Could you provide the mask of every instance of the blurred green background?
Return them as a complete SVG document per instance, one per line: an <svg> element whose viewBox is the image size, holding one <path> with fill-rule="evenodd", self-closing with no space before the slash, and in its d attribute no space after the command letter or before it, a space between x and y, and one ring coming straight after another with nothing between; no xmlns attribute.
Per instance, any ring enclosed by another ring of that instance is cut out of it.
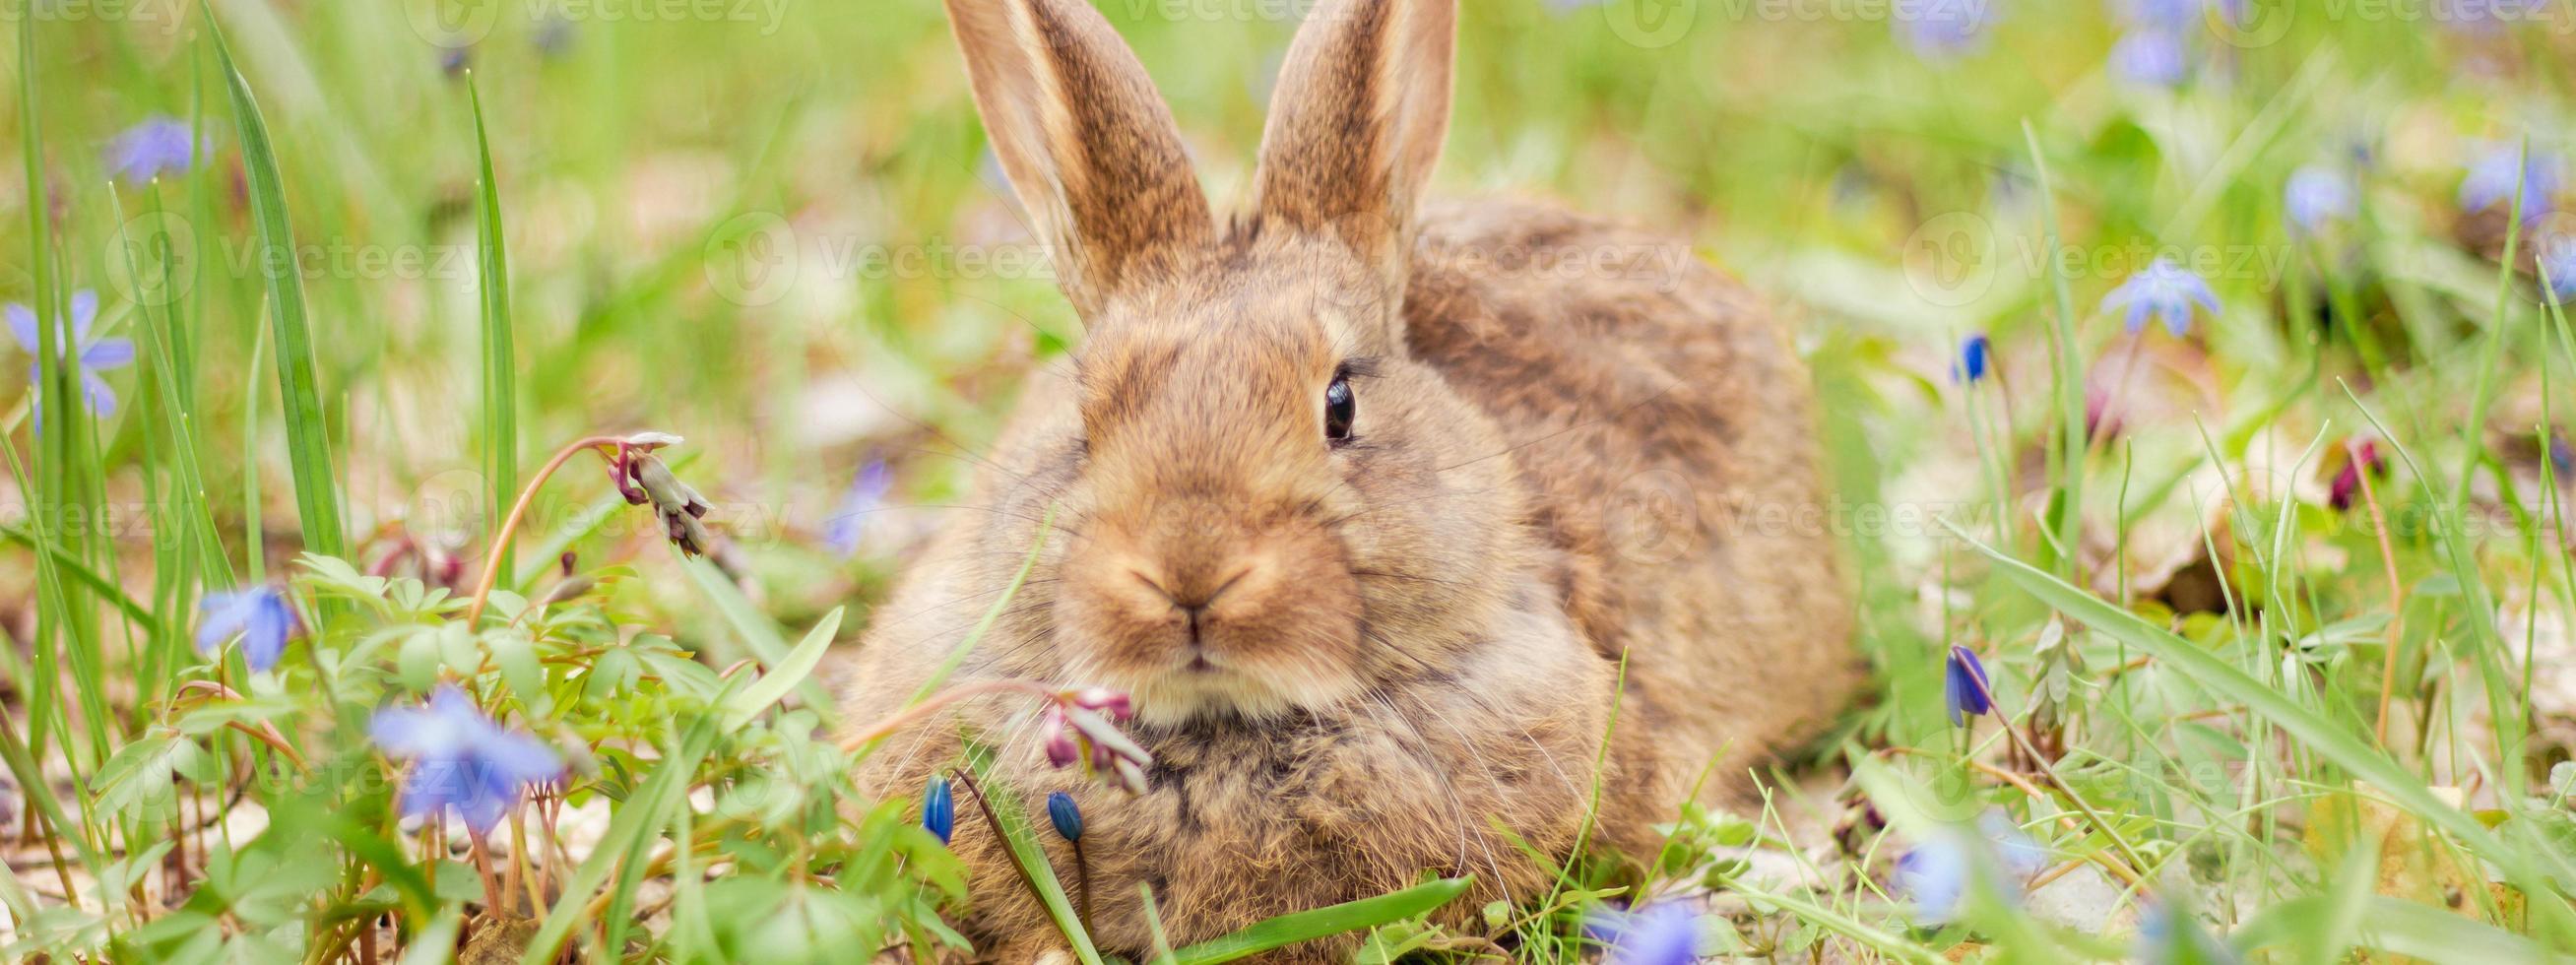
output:
<svg viewBox="0 0 2576 965"><path fill-rule="evenodd" d="M2156 857L2226 891L2220 921L2328 885L2325 860L2248 860L2301 852L2300 826L2231 824L2120 780L2215 756L2255 775L2193 799L2285 806L2345 774L2205 677L2170 676L2096 621L2070 631L2047 604L1932 522L1937 516L2222 656L2348 734L2386 730L2386 698L2399 700L2399 758L2422 782L2503 814L2576 748L2570 578L2559 506L2570 343L2546 312L2541 267L2576 277L2565 158L2576 149L2576 8L2565 0L2280 3L2269 0L1467 0L1442 192L1541 196L1675 234L1776 302L1815 371L1838 488L1850 502L1917 510L1913 523L1847 528L1879 690L1836 731L1856 759L2024 754L1996 740L1952 747L1940 700L1945 647L1973 646L2049 755L2096 781ZM954 502L1027 371L1081 338L990 159L938 5L795 0L10 1L6 144L0 179L0 301L101 293L97 337L133 336L144 306L185 306L209 513L252 574L294 558L299 538L237 119L205 34L211 12L265 115L280 163L354 561L439 580L478 555L492 524L476 245L479 163L469 86L481 96L506 232L521 475L565 440L654 428L688 437L674 461L713 503L721 568L781 625L805 627L835 605L873 600ZM1100 5L1159 83L1220 206L1243 195L1273 73L1306 4L1275 0L1106 0ZM512 585L538 585L560 550L634 576L609 585L618 613L728 662L737 645L640 520L609 514L610 483L582 467L539 498ZM129 405L96 423L101 506L141 521L156 428L138 415L143 367L101 372ZM2102 300L2162 259L2201 279L2218 304L2181 332L2130 329ZM0 624L16 642L36 636L36 573L15 544L0 549ZM195 131L202 149L145 179L123 138L157 117ZM12 354L0 369L0 427L33 454L33 399ZM2371 494L2391 525L2363 528L2345 469L2365 440L2387 448ZM152 527L133 525L104 544L145 582ZM23 533L27 496L0 479L0 518ZM46 289L31 268L36 223L51 247ZM2106 840L2073 830L2061 849L2100 854ZM1970 378L1961 347L1981 335L1990 351ZM2484 920L2519 931L2531 920L2490 908ZM2059 829L2056 803L2025 823Z"/></svg>

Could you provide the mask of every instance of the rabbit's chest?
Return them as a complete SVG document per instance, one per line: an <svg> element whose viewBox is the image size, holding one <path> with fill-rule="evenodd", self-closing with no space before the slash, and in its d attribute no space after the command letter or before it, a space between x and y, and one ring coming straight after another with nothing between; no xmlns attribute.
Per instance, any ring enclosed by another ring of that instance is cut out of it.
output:
<svg viewBox="0 0 2576 965"><path fill-rule="evenodd" d="M1404 726L1306 722L1268 733L1170 735L1149 744L1156 755L1149 793L1133 797L1097 790L1084 799L1087 853L1097 885L1133 894L1140 884L1153 890L1164 908L1223 907L1269 915L1373 896L1417 883L1426 871L1448 876L1471 873L1487 883L1510 877L1526 861L1493 830L1490 818L1501 817L1514 834L1543 845L1560 836L1556 816L1580 813L1579 800L1553 783L1503 779L1450 764L1454 750L1423 739Z"/></svg>

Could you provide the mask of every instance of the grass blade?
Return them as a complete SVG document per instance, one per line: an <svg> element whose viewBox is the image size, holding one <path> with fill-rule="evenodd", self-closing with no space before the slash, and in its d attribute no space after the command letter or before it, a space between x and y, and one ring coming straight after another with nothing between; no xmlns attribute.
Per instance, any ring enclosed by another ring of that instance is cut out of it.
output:
<svg viewBox="0 0 2576 965"><path fill-rule="evenodd" d="M741 727L807 681L834 637L843 619L844 608L835 608L814 626L800 643L780 661L726 705L728 730ZM829 723L833 715L832 705L828 702L814 707Z"/></svg>
<svg viewBox="0 0 2576 965"><path fill-rule="evenodd" d="M1438 880L1379 896L1271 918L1230 934L1173 951L1172 960L1177 965L1209 965L1231 961L1301 942L1371 928L1426 914L1457 899L1473 885L1472 875Z"/></svg>
<svg viewBox="0 0 2576 965"><path fill-rule="evenodd" d="M307 550L344 559L348 554L326 419L318 383L318 372L282 178L271 140L246 77L239 71L209 8L205 9L208 28L235 111L250 206L256 224L255 261L266 283L269 315L275 340L275 359L297 507Z"/></svg>
<svg viewBox="0 0 2576 965"><path fill-rule="evenodd" d="M2419 778L2352 734L2203 649L2112 604L1980 542L1945 520L1954 537L1993 562L1998 574L2045 605L2086 626L2144 652L2201 685L2241 704L2297 739L2306 748L2369 784L2426 823L2445 829L2477 853L2529 883L2539 877L2528 870L2531 854L2509 847L2471 814L2441 801ZM2576 913L2559 902L2535 902L2564 924Z"/></svg>
<svg viewBox="0 0 2576 965"><path fill-rule="evenodd" d="M483 460L490 506L496 511L511 504L518 490L517 472L516 373L506 249L495 174L479 88L468 78L480 167L478 198L478 288L481 298ZM502 572L511 572L511 549L505 544L494 549L502 555Z"/></svg>
<svg viewBox="0 0 2576 965"><path fill-rule="evenodd" d="M607 834L562 889L562 895L526 948L520 965L541 965L552 960L575 927L583 925L587 906L622 864L647 861L655 832L669 824L676 810L688 806L686 797L699 761L712 751L721 732L719 717L711 714L696 719L676 741L640 790L616 808ZM719 705L733 696L729 690L718 698Z"/></svg>
<svg viewBox="0 0 2576 965"><path fill-rule="evenodd" d="M1103 961L1037 839L1026 814L1006 784L992 775L990 753L970 753L969 764L976 774L972 792L990 816L1000 838L1024 874L1026 880L1083 965L1103 965Z"/></svg>
<svg viewBox="0 0 2576 965"><path fill-rule="evenodd" d="M113 581L72 557L59 546L44 544L34 530L23 526L0 525L0 538L41 554L64 574L91 590L121 612L146 632L157 632L157 622L150 609L129 595Z"/></svg>
<svg viewBox="0 0 2576 965"><path fill-rule="evenodd" d="M178 299L168 297L178 282L169 273L182 254L172 249L170 233L158 227L165 223L157 189L145 216L154 227L142 238L127 237L120 250L138 291L154 290L164 294L159 313L152 311L149 298L139 300L136 309L141 319L137 340L151 372L171 465L185 505L179 506L188 540L206 577L229 586L232 572L215 522L198 447L192 359L186 347L186 330L179 316ZM157 270L157 278L146 282L136 248L150 244L150 261ZM116 212L119 223L125 223L120 205Z"/></svg>
<svg viewBox="0 0 2576 965"><path fill-rule="evenodd" d="M2042 541L2044 557L2056 561L2059 572L2072 575L2082 530L2083 461L2087 450L2085 386L2075 329L2074 304L2065 272L2052 261L2049 276L2056 311L2051 348L2058 412L2059 444L2052 451L2052 485L2047 532L2051 538ZM2058 217L2051 176L2034 129L2025 121L2022 132L2037 177L2045 250L2056 251L2060 243Z"/></svg>
<svg viewBox="0 0 2576 965"><path fill-rule="evenodd" d="M786 664L792 652L777 625L742 593L726 576L703 557L685 557L680 560L681 568L715 606L723 618L767 671L776 675ZM808 676L801 675L796 689L812 707L830 708L833 702L828 690ZM733 654L720 654L724 663L732 662Z"/></svg>

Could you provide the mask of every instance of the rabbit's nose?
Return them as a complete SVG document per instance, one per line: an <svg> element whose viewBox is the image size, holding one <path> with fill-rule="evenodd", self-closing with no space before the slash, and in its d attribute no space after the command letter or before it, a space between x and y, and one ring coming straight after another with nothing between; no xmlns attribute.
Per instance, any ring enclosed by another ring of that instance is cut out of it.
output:
<svg viewBox="0 0 2576 965"><path fill-rule="evenodd" d="M1228 591L1241 584L1254 568L1246 562L1232 570L1230 575L1216 581L1194 580L1183 582L1177 588L1167 589L1162 585L1146 581L1177 608L1194 618L1208 610Z"/></svg>

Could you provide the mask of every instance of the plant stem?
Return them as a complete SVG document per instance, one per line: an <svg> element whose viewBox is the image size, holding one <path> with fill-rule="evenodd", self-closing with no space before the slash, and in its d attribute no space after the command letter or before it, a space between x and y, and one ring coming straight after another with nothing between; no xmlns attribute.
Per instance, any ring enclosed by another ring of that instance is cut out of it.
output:
<svg viewBox="0 0 2576 965"><path fill-rule="evenodd" d="M558 451L522 488L509 513L491 540L484 569L478 582L465 621L469 628L478 623L497 581L506 553L502 552L520 524L538 489L566 462L583 450L612 449L624 441L618 436L591 436L579 440Z"/></svg>
<svg viewBox="0 0 2576 965"><path fill-rule="evenodd" d="M1092 890L1085 852L1079 839L1069 839L1073 850L1077 874L1077 884L1080 890L1080 916L1085 933L1092 931L1094 919L1091 894Z"/></svg>
<svg viewBox="0 0 2576 965"><path fill-rule="evenodd" d="M492 870L484 833L468 827L470 855L479 877L484 893L486 914L496 920L507 917L508 913L503 901L502 889Z"/></svg>
<svg viewBox="0 0 2576 965"><path fill-rule="evenodd" d="M964 767L951 768L952 780L966 789L986 819L988 829L994 836L998 844L1007 854L1010 848L1001 824L982 791ZM1012 866L1019 871L1021 878L1033 897L1043 908L1047 903L1047 896L1028 867L1017 861L1011 861ZM1088 934L1088 913L1084 916L1083 931Z"/></svg>
<svg viewBox="0 0 2576 965"><path fill-rule="evenodd" d="M2387 728L2397 668L2397 657L2402 641L2404 614L2403 585L2397 571L2384 514L2375 494L2372 469L2358 447L2346 442L2347 456L2354 466L2380 552L2393 610L2386 641L2382 667L2380 696L2378 701L2375 738L2383 750L2387 745Z"/></svg>
<svg viewBox="0 0 2576 965"><path fill-rule="evenodd" d="M2142 876L2151 873L2151 866L2100 813L2095 810L2054 768L2051 762L2034 747L2011 720L2000 712L2000 707L1986 682L1969 675L1988 704L1998 708L1996 718L2009 739L2023 752L2092 825L2101 831L2121 853L2128 864Z"/></svg>

